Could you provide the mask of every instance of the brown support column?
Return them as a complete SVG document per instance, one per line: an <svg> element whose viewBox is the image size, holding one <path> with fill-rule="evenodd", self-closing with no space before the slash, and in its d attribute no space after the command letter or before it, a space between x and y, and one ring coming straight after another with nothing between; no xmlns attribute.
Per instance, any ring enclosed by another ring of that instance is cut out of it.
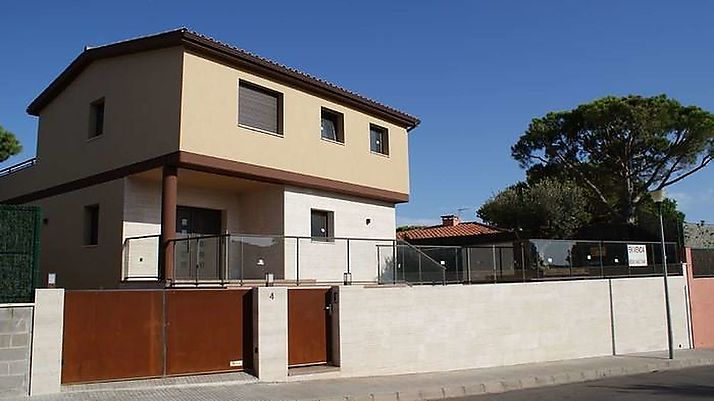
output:
<svg viewBox="0 0 714 401"><path fill-rule="evenodd" d="M174 254L173 247L174 243L168 241L175 238L176 230L177 189L177 167L165 165L163 168L162 181L161 222L161 270L163 274L163 278L167 284L173 282L174 278Z"/></svg>

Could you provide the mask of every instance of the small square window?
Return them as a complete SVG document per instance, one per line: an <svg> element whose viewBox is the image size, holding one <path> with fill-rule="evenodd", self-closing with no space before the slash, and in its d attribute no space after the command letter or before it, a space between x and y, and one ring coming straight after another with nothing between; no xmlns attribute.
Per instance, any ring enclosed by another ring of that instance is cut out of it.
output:
<svg viewBox="0 0 714 401"><path fill-rule="evenodd" d="M386 155L389 155L389 140L388 133L387 129L376 125L370 124L370 150L375 153Z"/></svg>
<svg viewBox="0 0 714 401"><path fill-rule="evenodd" d="M91 138L99 136L104 133L104 127L105 105L104 99L102 98L90 104L90 122L89 133L88 137Z"/></svg>
<svg viewBox="0 0 714 401"><path fill-rule="evenodd" d="M85 206L84 211L84 245L98 245L99 223L99 205L93 205Z"/></svg>
<svg viewBox="0 0 714 401"><path fill-rule="evenodd" d="M321 138L341 143L344 143L343 118L343 114L322 107L321 114Z"/></svg>
<svg viewBox="0 0 714 401"><path fill-rule="evenodd" d="M311 209L311 236L313 240L318 240L327 241L334 237L333 228L333 212Z"/></svg>

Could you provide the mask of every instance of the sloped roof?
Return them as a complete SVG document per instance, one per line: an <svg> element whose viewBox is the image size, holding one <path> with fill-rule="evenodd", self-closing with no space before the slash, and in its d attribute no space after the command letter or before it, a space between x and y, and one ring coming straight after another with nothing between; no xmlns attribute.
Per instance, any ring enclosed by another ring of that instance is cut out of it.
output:
<svg viewBox="0 0 714 401"><path fill-rule="evenodd" d="M324 97L379 117L410 130L421 122L418 118L356 93L322 79L277 62L182 27L178 29L86 49L34 100L30 104L27 109L28 113L35 116L70 83L87 66L95 60L168 47L180 46L206 57L211 57L287 85L296 87L319 96Z"/></svg>
<svg viewBox="0 0 714 401"><path fill-rule="evenodd" d="M443 238L464 237L491 234L505 233L507 231L476 222L463 222L453 226L447 226L441 225L414 229L397 233L397 238L404 240L430 239L439 238Z"/></svg>

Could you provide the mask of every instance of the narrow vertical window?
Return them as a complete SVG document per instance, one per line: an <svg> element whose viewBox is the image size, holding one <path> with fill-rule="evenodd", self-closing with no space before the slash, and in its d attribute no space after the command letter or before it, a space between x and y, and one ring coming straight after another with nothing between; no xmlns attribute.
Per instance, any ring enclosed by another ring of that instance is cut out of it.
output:
<svg viewBox="0 0 714 401"><path fill-rule="evenodd" d="M99 205L96 204L94 205L85 206L84 211L84 245L98 245L99 225Z"/></svg>
<svg viewBox="0 0 714 401"><path fill-rule="evenodd" d="M389 155L389 142L388 133L387 129L376 125L370 124L370 149L372 152L384 155Z"/></svg>
<svg viewBox="0 0 714 401"><path fill-rule="evenodd" d="M104 99L103 98L94 102L90 106L90 123L89 138L100 136L104 133L104 127L105 105Z"/></svg>

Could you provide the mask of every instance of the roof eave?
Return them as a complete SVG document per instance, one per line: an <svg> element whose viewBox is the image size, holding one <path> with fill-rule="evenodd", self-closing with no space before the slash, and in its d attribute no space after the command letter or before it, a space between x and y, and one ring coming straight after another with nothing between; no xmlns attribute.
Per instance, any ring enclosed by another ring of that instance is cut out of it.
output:
<svg viewBox="0 0 714 401"><path fill-rule="evenodd" d="M186 30L184 27L180 29L166 32L146 37L142 37L99 47L86 49L69 64L27 107L27 113L34 116L39 116L40 111L48 104L93 61L100 59L151 50L181 45L183 34Z"/></svg>
<svg viewBox="0 0 714 401"><path fill-rule="evenodd" d="M420 124L420 120L412 116L317 79L287 68L192 32L185 28L85 50L66 67L27 107L27 114L38 116L42 109L51 101L92 62L99 59L174 46L181 46L205 56L210 56L268 77L282 83L288 84L330 99L384 119L403 127L409 132Z"/></svg>

